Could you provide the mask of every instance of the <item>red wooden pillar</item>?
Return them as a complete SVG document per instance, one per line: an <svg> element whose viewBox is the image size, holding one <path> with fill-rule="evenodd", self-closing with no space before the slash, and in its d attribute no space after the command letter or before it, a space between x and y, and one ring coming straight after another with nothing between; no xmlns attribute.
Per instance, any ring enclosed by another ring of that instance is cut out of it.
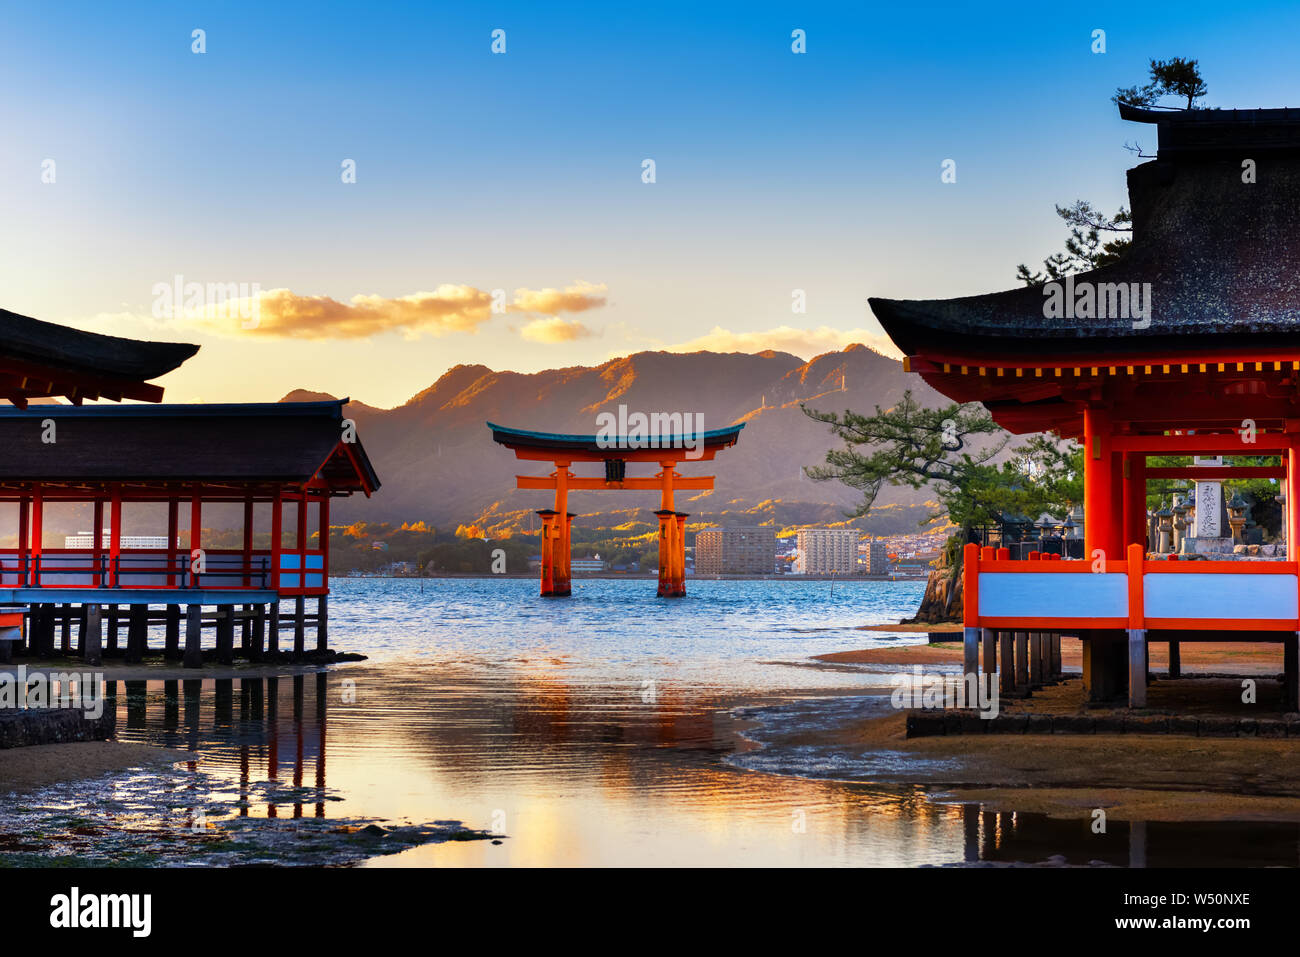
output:
<svg viewBox="0 0 1300 957"><path fill-rule="evenodd" d="M657 593L659 597L671 597L673 593L673 557L675 550L675 511L668 509L660 509L655 513L659 520L660 529L659 536L659 580Z"/></svg>
<svg viewBox="0 0 1300 957"><path fill-rule="evenodd" d="M244 505L242 559L244 574L242 580L244 586L248 588L251 584L251 568L253 533L253 522L254 508L251 494L246 496Z"/></svg>
<svg viewBox="0 0 1300 957"><path fill-rule="evenodd" d="M25 588L30 581L28 564L29 552L29 500L28 496L22 496L19 501L18 530L18 540L19 584Z"/></svg>
<svg viewBox="0 0 1300 957"><path fill-rule="evenodd" d="M674 595L678 597L686 596L685 579L685 524L688 513L675 513L676 549L674 554L676 569Z"/></svg>
<svg viewBox="0 0 1300 957"><path fill-rule="evenodd" d="M541 538L541 556L540 593L542 597L555 597L555 579L554 568L555 546L555 525L556 511L549 509L542 509L537 512L542 521Z"/></svg>
<svg viewBox="0 0 1300 957"><path fill-rule="evenodd" d="M1286 537L1287 559L1292 562L1300 562L1300 433L1293 433L1293 420L1287 420L1290 443L1287 454L1286 497L1286 518L1287 522Z"/></svg>
<svg viewBox="0 0 1300 957"><path fill-rule="evenodd" d="M41 486L38 482L33 487L31 525L31 548L32 574L30 580L32 587L40 587L40 564L42 549L43 527L43 494Z"/></svg>
<svg viewBox="0 0 1300 957"><path fill-rule="evenodd" d="M1123 560L1123 551L1120 532L1122 517L1118 512L1119 498L1115 480L1118 470L1113 459L1112 442L1112 425L1109 413L1105 410L1089 406L1084 412L1085 508L1084 524L1085 558L1091 561L1095 550L1101 549L1108 560Z"/></svg>
<svg viewBox="0 0 1300 957"><path fill-rule="evenodd" d="M200 587L200 575L197 569L195 552L202 549L202 499L197 486L192 493L191 500L190 533L190 566L193 572L191 587L196 589Z"/></svg>
<svg viewBox="0 0 1300 957"><path fill-rule="evenodd" d="M103 588L106 584L103 567L103 499L98 497L93 501L92 512L92 566L93 570L91 578L92 587Z"/></svg>
<svg viewBox="0 0 1300 957"><path fill-rule="evenodd" d="M168 521L166 563L168 568L167 583L168 587L177 587L176 568L177 545L179 530L179 500L173 497L168 499Z"/></svg>
<svg viewBox="0 0 1300 957"><path fill-rule="evenodd" d="M119 485L114 484L111 489L110 514L109 567L109 587L120 587L119 569L121 550L122 505L121 490Z"/></svg>
<svg viewBox="0 0 1300 957"><path fill-rule="evenodd" d="M330 561L329 557L330 537L330 523L329 514L330 496L327 490L322 497L320 505L320 527L319 531L320 537L320 547L322 555L322 580L325 587L328 592L328 584Z"/></svg>
<svg viewBox="0 0 1300 957"><path fill-rule="evenodd" d="M272 502L271 527L271 587L279 592L283 530L282 532L283 501L283 493L278 488Z"/></svg>

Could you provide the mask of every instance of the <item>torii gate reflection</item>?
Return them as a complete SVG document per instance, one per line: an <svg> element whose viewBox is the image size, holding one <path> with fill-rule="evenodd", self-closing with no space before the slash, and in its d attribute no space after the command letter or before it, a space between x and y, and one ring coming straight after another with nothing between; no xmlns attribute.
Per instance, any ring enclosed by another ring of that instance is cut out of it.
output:
<svg viewBox="0 0 1300 957"><path fill-rule="evenodd" d="M541 550L542 558L540 595L547 598L571 595L571 527L574 514L568 511L568 493L577 490L660 490L659 527L659 597L685 596L685 519L689 516L674 509L675 490L712 491L715 477L677 475L676 466L683 461L711 461L719 451L735 444L744 423L696 434L661 436L654 439L608 438L591 435L570 435L535 432L488 424L495 441L513 450L518 460L551 461L556 469L548 476L517 476L518 489L554 489L555 508L538 510L542 520ZM573 475L569 468L576 462L604 462L604 478ZM627 462L658 463L660 471L650 476L627 477Z"/></svg>

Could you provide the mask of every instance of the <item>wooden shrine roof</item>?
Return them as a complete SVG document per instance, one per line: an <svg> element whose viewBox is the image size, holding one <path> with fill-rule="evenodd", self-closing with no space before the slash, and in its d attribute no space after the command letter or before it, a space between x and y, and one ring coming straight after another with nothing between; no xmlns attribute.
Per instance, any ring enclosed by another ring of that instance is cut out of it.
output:
<svg viewBox="0 0 1300 957"><path fill-rule="evenodd" d="M126 482L151 483L202 482L300 484L322 480L333 492L372 492L381 485L360 441L344 442L343 399L302 403L122 405L42 405L21 409L0 406L0 482Z"/></svg>
<svg viewBox="0 0 1300 957"><path fill-rule="evenodd" d="M173 370L196 353L199 347L193 344L142 341L79 330L0 310L0 397L22 407L30 397L63 396L77 403L89 398L161 400L162 388L146 382Z"/></svg>

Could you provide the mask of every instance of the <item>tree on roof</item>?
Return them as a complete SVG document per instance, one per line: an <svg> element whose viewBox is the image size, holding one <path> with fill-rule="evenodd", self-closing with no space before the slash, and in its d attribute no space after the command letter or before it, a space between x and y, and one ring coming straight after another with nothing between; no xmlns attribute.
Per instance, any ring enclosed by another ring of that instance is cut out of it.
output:
<svg viewBox="0 0 1300 957"><path fill-rule="evenodd" d="M1207 94L1208 88L1199 72L1198 61L1175 57L1165 61L1152 59L1150 63L1149 82L1141 87L1117 88L1113 101L1144 107L1156 106L1156 101L1163 96L1186 97L1186 109L1196 109L1196 101Z"/></svg>
<svg viewBox="0 0 1300 957"><path fill-rule="evenodd" d="M941 507L921 524L945 514L963 529L962 541L971 541L976 526L1001 523L1007 516L1064 510L1070 503L1081 500L1082 459L1077 447L1063 447L1051 438L1035 435L1027 444L1011 450L1011 457L999 464L995 461L1012 439L979 403L951 404L942 408L924 408L908 390L896 406L867 415L846 410L842 415L801 407L810 418L828 425L845 447L828 451L824 465L804 469L813 481L839 481L862 492L864 498L852 517L866 516L883 486L932 487Z"/></svg>
<svg viewBox="0 0 1300 957"><path fill-rule="evenodd" d="M1041 285L1048 281L1057 281L1068 275L1086 271L1118 261L1127 251L1131 243L1131 215L1123 206L1114 217L1108 217L1083 200L1078 200L1070 207L1055 206L1056 212L1072 229L1065 242L1065 251L1052 254L1044 259L1042 271L1032 271L1023 263L1017 267L1016 278L1029 286ZM1102 233L1110 234L1112 238L1103 241Z"/></svg>

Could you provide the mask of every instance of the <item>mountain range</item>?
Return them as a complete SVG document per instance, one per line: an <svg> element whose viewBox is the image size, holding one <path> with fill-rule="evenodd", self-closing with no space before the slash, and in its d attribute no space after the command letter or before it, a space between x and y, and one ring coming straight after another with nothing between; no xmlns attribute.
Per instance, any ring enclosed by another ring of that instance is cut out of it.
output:
<svg viewBox="0 0 1300 957"><path fill-rule="evenodd" d="M516 460L511 452L493 441L486 422L548 432L595 434L602 411L700 413L705 430L744 422L738 443L711 462L683 463L681 473L716 475L713 493L679 493L676 506L697 521L731 524L775 523L779 526L843 523L861 494L838 483L809 481L802 468L822 463L827 450L839 444L826 427L803 414L801 403L820 410L868 412L895 404L908 388L923 405L947 404L945 399L895 361L859 344L806 361L787 353L642 352L593 366L578 366L527 373L493 370L484 365L457 365L401 406L384 410L353 400L346 407L384 485L373 498L339 501L332 516L335 523L423 521L440 529L473 523L493 533L537 527L534 510L551 505L551 493L515 490L516 474L546 474L547 464ZM577 492L570 500L579 525L607 527L634 521L653 522L657 492ZM852 524L877 535L911 532L933 508L927 489L885 488L868 518ZM326 399L326 394L295 389L283 401ZM630 462L628 475L653 472L657 467ZM579 465L574 470L599 475L599 465Z"/></svg>

